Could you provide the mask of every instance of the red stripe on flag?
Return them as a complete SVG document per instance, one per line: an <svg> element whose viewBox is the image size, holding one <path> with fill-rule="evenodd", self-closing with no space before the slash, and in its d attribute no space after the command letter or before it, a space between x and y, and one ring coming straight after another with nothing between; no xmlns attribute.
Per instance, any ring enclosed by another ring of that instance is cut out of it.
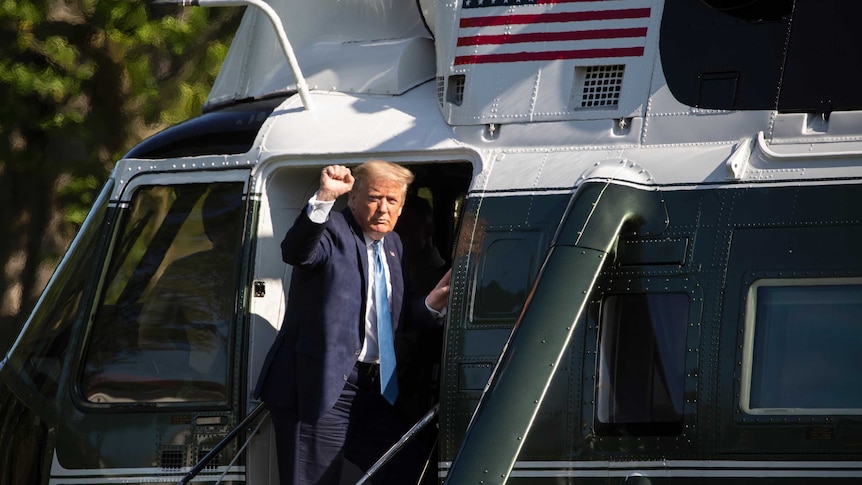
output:
<svg viewBox="0 0 862 485"><path fill-rule="evenodd" d="M507 15L466 18L460 18L460 28L483 27L528 24L553 23L601 20L613 20L639 18L648 18L650 14L650 8L576 12L568 12L537 14Z"/></svg>
<svg viewBox="0 0 862 485"><path fill-rule="evenodd" d="M494 63L532 61L543 61L577 59L611 58L622 57L633 57L642 56L644 52L644 47L629 47L623 48L595 49L560 51L526 52L492 54L459 56L454 59L454 65Z"/></svg>
<svg viewBox="0 0 862 485"><path fill-rule="evenodd" d="M526 1L523 3L517 2L514 0L509 0L505 3L500 0L484 0L485 3L480 5L463 6L464 9L469 9L489 7L515 7L529 5L563 4L568 3L581 3L607 1L608 0L542 0Z"/></svg>
<svg viewBox="0 0 862 485"><path fill-rule="evenodd" d="M458 39L457 46L468 46L507 44L535 42L574 41L585 40L627 38L645 37L647 33L647 28L604 29L583 31L555 32L540 32L520 34L510 34L475 36L462 37Z"/></svg>

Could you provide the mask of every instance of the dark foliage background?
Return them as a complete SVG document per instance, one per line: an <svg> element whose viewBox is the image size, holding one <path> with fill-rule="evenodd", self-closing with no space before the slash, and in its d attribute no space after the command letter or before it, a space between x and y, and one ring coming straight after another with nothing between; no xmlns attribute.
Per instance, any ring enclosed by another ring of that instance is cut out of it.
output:
<svg viewBox="0 0 862 485"><path fill-rule="evenodd" d="M90 205L118 158L141 140L161 130L199 114L243 12L243 8L212 9L189 7L156 6L140 1L66 0L0 1L0 136L5 143L0 143L0 251L0 357L7 350L86 215Z"/></svg>

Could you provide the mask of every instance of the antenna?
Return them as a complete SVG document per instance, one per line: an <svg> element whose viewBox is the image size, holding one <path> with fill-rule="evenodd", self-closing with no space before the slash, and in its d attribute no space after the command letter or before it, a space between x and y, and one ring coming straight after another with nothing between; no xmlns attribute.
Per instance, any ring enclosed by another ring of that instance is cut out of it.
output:
<svg viewBox="0 0 862 485"><path fill-rule="evenodd" d="M308 86L302 74L292 47L285 32L280 18L275 10L262 0L154 0L152 4L165 4L185 6L219 7L242 6L251 6L256 7L263 11L269 19L275 29L276 33L295 79L299 93L305 109L312 111L312 103L308 90Z"/></svg>

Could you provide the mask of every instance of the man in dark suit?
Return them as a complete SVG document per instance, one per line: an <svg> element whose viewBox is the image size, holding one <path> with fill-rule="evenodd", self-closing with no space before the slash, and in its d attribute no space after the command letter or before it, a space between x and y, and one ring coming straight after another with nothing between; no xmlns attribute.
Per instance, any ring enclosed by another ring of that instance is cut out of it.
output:
<svg viewBox="0 0 862 485"><path fill-rule="evenodd" d="M449 272L425 298L412 299L406 291L402 268L403 246L394 229L414 175L408 169L384 161L368 161L351 171L344 166L332 165L322 169L319 188L282 241L283 260L293 266L285 320L264 364L256 391L270 409L276 435L279 472L281 484L338 484L344 457L366 471L407 430L393 408L398 391L392 335L406 325L440 326L448 297ZM408 448L371 479L377 485L387 483L408 484L415 481L426 457L415 447ZM349 192L348 208L340 212L330 212L336 198Z"/></svg>

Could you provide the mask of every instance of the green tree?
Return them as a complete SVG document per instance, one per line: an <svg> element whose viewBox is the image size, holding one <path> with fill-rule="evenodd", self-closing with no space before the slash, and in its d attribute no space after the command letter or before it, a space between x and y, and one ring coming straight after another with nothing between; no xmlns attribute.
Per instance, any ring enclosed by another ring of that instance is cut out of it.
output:
<svg viewBox="0 0 862 485"><path fill-rule="evenodd" d="M94 197L118 158L143 138L199 114L242 14L243 8L215 9L154 6L141 1L63 0L0 0L0 97L3 101L0 134L7 143L0 143L0 223L5 235L0 240L0 355L6 351L80 225Z"/></svg>

